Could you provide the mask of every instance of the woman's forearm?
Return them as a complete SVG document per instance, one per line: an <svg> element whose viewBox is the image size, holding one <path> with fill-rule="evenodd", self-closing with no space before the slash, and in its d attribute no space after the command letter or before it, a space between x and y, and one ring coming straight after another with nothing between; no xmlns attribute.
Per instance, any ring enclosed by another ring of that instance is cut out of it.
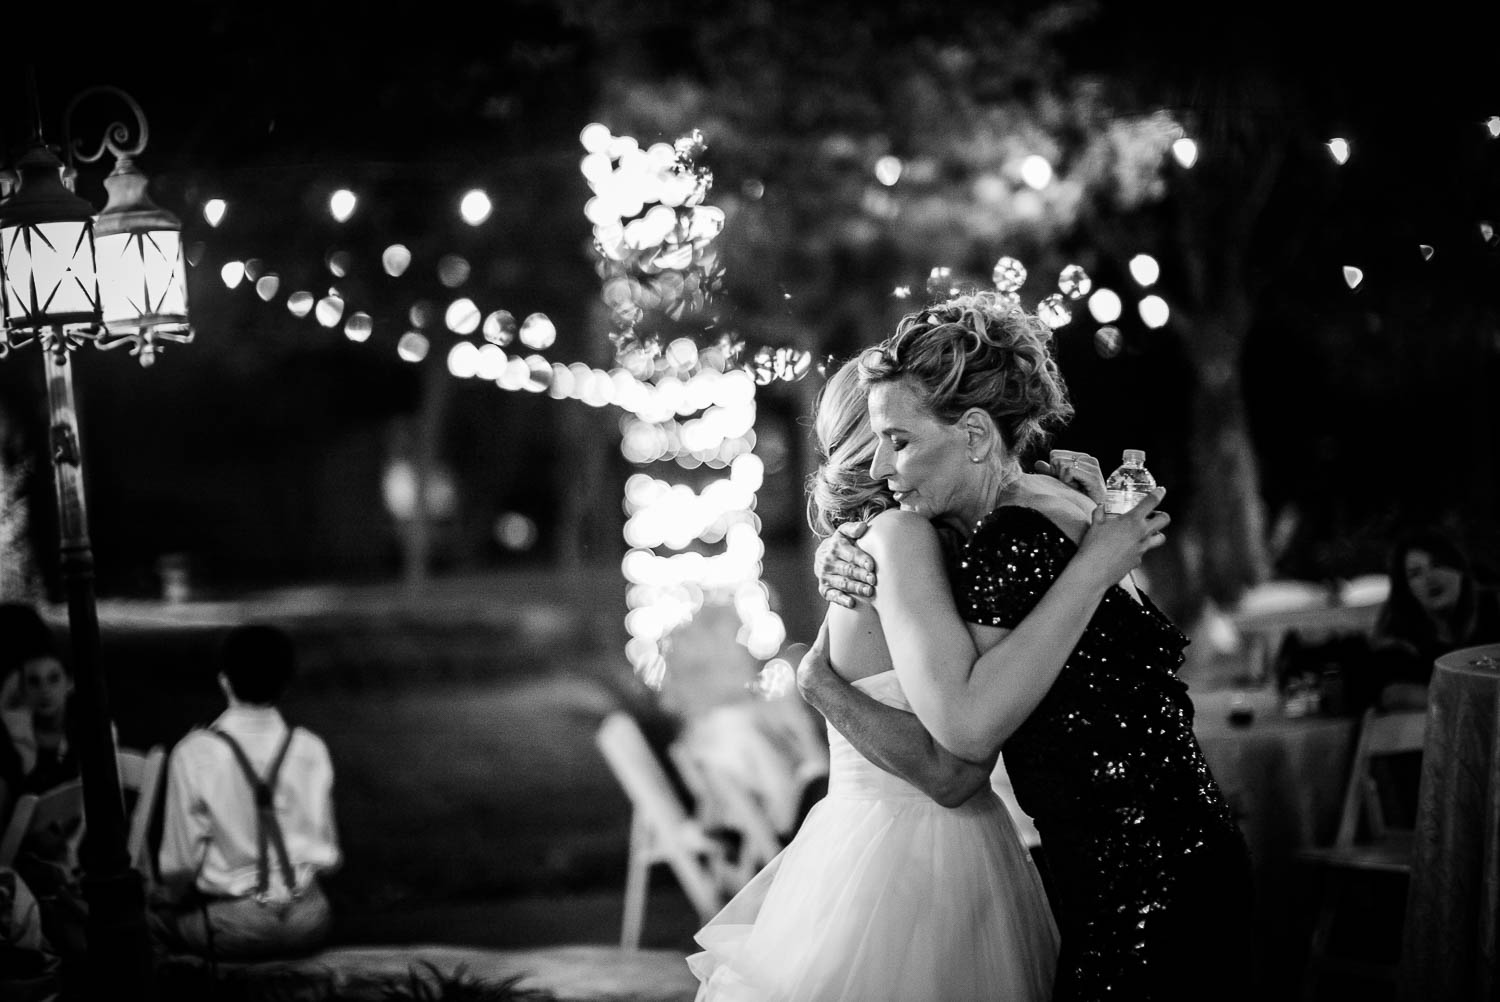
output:
<svg viewBox="0 0 1500 1002"><path fill-rule="evenodd" d="M915 715L877 701L829 671L801 688L804 698L867 759L884 770L905 780L945 807L957 806L988 786L995 759L993 754L980 757L980 762L971 762L958 757L935 741Z"/></svg>
<svg viewBox="0 0 1500 1002"><path fill-rule="evenodd" d="M932 684L910 689L913 708L939 744L964 758L979 759L992 754L1032 713L1051 688L1079 640L1107 590L1097 571L1073 560L1065 568L1036 605L1015 628L1008 631L971 625L970 629L981 655L968 670L956 670L953 662L922 665Z"/></svg>

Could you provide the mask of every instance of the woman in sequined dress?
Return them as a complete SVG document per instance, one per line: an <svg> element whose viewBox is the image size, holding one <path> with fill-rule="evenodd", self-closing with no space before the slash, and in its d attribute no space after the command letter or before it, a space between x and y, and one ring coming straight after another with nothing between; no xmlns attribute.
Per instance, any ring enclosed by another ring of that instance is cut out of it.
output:
<svg viewBox="0 0 1500 1002"><path fill-rule="evenodd" d="M965 759L981 760L1001 747L1020 807L1033 817L1041 836L1062 943L1054 999L1170 1000L1232 997L1243 988L1251 899L1248 851L1192 734L1192 703L1177 673L1187 639L1128 579L1108 588L1059 671L1039 671L1038 663L1014 659L1000 672L971 669L963 651L929 634L923 596L902 595L885 623L894 661L921 682L906 686L912 709L937 743ZM948 564L954 597L981 653L1003 641L1060 579L1098 515L1091 502L1047 477L1021 473L1020 458L1044 426L1072 414L1042 324L989 295L953 300L906 317L893 337L861 360L877 447L870 474L885 481L904 509L948 523L966 538ZM886 713L831 672L817 643L798 671L804 697L873 762L894 761ZM874 554L883 567L905 558L899 549ZM847 584L823 578L824 589Z"/></svg>
<svg viewBox="0 0 1500 1002"><path fill-rule="evenodd" d="M1058 935L1040 876L1003 801L988 787L995 754L982 764L963 763L928 741L895 766L867 761L838 731L831 731L829 793L815 805L790 844L696 934L701 950L687 959L701 983L697 1002L978 1002L1047 1002L1056 972ZM906 699L907 678L893 663L881 620L906 592L947 597L944 566L932 526L919 515L903 511L868 471L876 445L854 362L835 373L820 393L814 424L823 461L810 483L809 518L820 535L851 519L868 521L867 545L887 557L908 533L932 545L892 562L879 600L830 610L823 633L834 669L917 732L921 728ZM1055 672L1105 588L1135 567L1158 534L1144 512L1095 532L1059 588L991 655L1050 659ZM950 598L929 625L973 661L978 655Z"/></svg>

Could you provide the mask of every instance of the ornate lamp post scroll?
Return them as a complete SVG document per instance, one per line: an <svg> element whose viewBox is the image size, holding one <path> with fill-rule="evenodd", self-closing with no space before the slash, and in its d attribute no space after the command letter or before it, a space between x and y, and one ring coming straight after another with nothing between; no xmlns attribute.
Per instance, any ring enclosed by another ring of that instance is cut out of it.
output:
<svg viewBox="0 0 1500 1002"><path fill-rule="evenodd" d="M100 91L122 96L136 116L140 135L135 146L125 146L126 129L116 122L98 152L80 159L92 163L108 148L117 157L114 171L105 182L110 201L96 219L92 206L71 190L72 175L43 140L39 113L30 147L17 163L15 186L0 203L0 295L4 328L0 356L35 341L43 350L50 417L50 441L59 516L61 566L67 600L75 685L70 737L78 751L87 823L80 855L87 906L90 997L140 999L155 996L143 882L126 855L127 831L105 678L99 662L100 639L73 380L74 352L87 341L102 349L128 342L143 365L151 364L163 341L190 341L179 222L151 202L132 159L145 148L146 120L133 99L114 88L92 88L69 105L68 118L81 98Z"/></svg>

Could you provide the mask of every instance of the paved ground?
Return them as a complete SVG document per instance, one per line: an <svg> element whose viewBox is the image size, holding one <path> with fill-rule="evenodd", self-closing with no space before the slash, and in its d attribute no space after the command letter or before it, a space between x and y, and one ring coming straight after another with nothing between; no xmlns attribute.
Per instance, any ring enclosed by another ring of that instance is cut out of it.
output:
<svg viewBox="0 0 1500 1002"><path fill-rule="evenodd" d="M442 581L414 596L398 586L301 588L225 601L182 604L103 600L99 607L113 703L122 744L171 744L191 725L212 719L222 705L212 674L213 645L224 626L256 617L284 624L297 639L305 667L286 713L323 734L334 756L344 869L329 882L336 918L331 969L345 971L346 988L360 972L377 979L404 972L417 959L498 979L531 971L564 999L690 1000L694 986L683 961L699 921L665 869L655 875L640 955L624 956L618 950L630 806L593 746L593 732L604 713L622 704L643 715L653 736L664 735L671 723L623 666L617 629L623 605L616 578L598 571L572 576L514 576Z"/></svg>

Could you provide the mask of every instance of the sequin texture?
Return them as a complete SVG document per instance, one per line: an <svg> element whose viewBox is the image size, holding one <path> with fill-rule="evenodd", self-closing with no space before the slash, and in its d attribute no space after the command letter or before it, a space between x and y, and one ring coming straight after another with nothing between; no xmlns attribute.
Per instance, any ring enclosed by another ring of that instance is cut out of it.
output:
<svg viewBox="0 0 1500 1002"><path fill-rule="evenodd" d="M1036 822L1052 881L1053 903L1063 936L1056 999L1173 999L1203 992L1203 976L1224 977L1223 966L1251 909L1248 854L1241 834L1193 736L1193 703L1177 674L1188 638L1143 595L1139 604L1122 587L1111 587L1046 697L1002 749L1018 802ZM1075 543L1035 509L1007 505L988 513L956 557L950 575L961 614L972 622L1012 629L1028 614L1076 551Z"/></svg>

